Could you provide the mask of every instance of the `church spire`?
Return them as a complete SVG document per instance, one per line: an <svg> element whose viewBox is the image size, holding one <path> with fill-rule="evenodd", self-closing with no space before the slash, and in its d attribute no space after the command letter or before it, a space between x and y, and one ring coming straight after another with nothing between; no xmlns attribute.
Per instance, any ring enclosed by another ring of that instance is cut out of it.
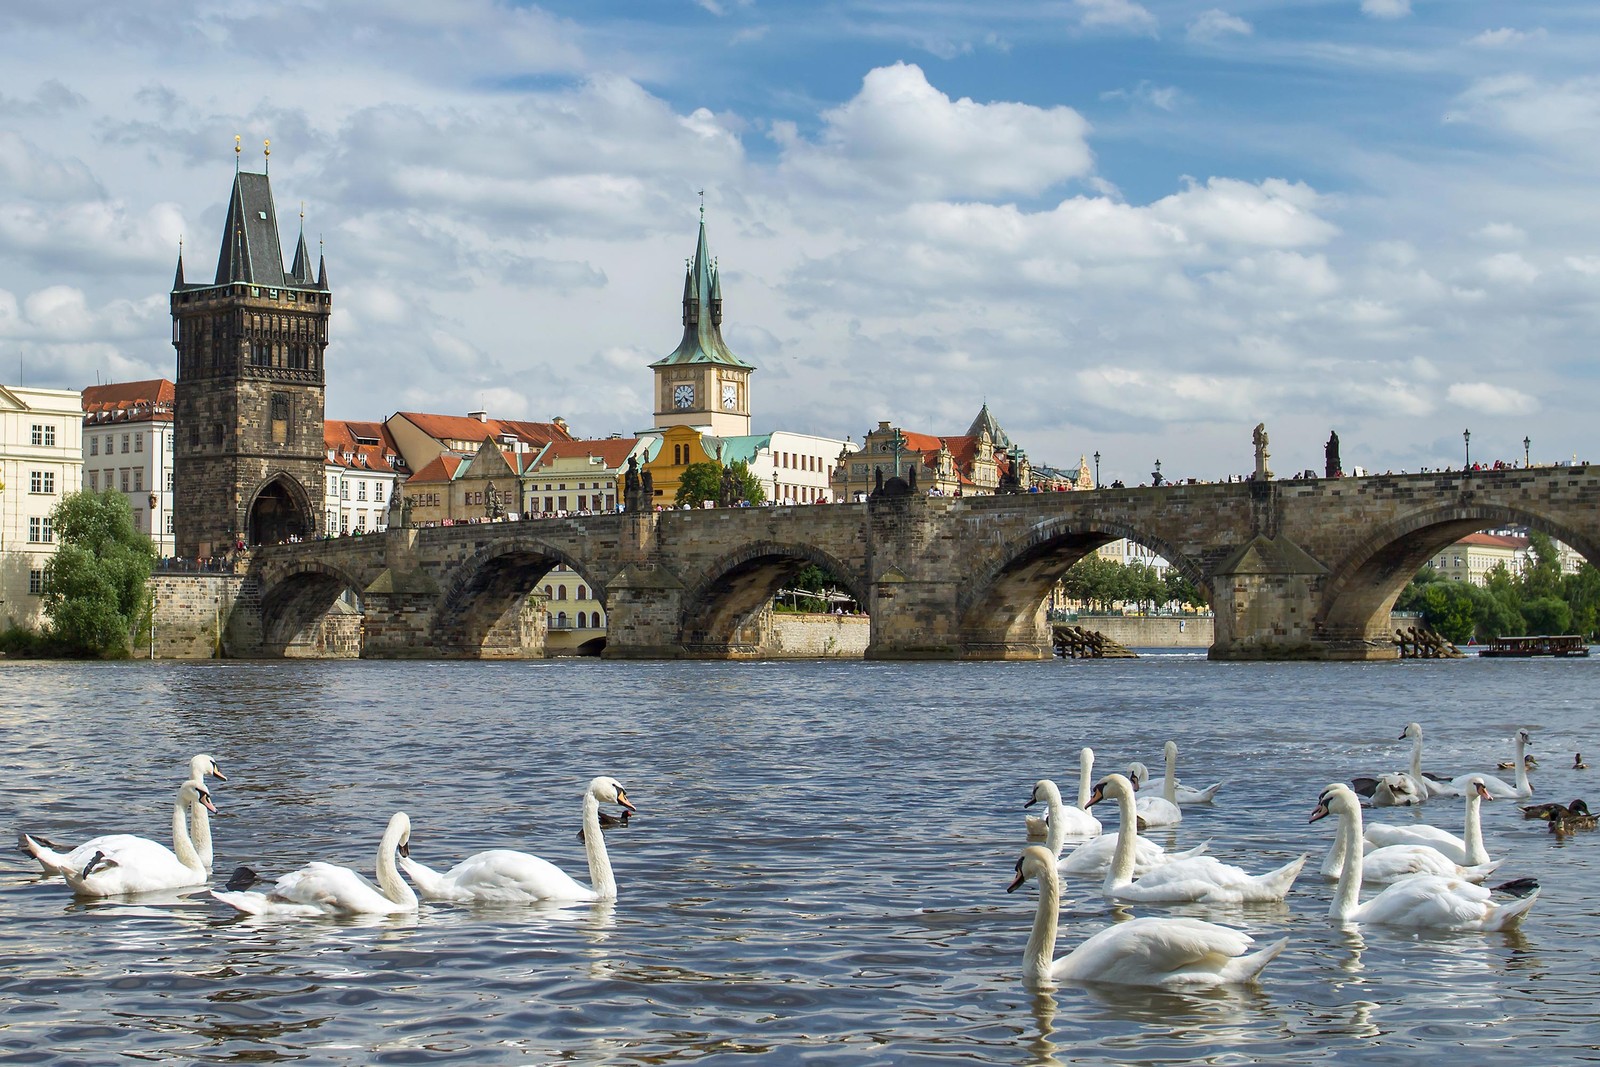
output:
<svg viewBox="0 0 1600 1067"><path fill-rule="evenodd" d="M729 350L721 335L722 305L719 269L710 254L702 204L702 216L699 223L695 253L687 265L683 295L683 316L684 334L679 346L673 353L650 365L656 367L695 363L716 363L734 367L754 369Z"/></svg>
<svg viewBox="0 0 1600 1067"><path fill-rule="evenodd" d="M174 291L181 289L185 287L183 258L183 242L180 236L177 262L173 286Z"/></svg>
<svg viewBox="0 0 1600 1067"><path fill-rule="evenodd" d="M300 212L300 230L296 249L292 265L289 274L292 281L300 284L309 285L312 281L310 270L309 254L305 238L304 220L305 216L303 201Z"/></svg>

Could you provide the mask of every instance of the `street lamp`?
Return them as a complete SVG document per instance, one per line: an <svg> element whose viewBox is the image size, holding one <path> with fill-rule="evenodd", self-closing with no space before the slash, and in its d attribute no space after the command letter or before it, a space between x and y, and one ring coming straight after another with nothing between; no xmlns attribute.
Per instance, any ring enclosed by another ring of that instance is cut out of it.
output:
<svg viewBox="0 0 1600 1067"><path fill-rule="evenodd" d="M1470 455L1470 429L1464 429L1463 434L1466 463L1466 469L1471 470Z"/></svg>
<svg viewBox="0 0 1600 1067"><path fill-rule="evenodd" d="M1095 487L1098 491L1100 487L1100 465L1101 455L1098 450L1093 454L1093 459L1095 466Z"/></svg>
<svg viewBox="0 0 1600 1067"><path fill-rule="evenodd" d="M1530 466L1529 453L1531 442L1529 437L1525 436L1523 441L1525 457L1524 469L1526 469Z"/></svg>
<svg viewBox="0 0 1600 1067"><path fill-rule="evenodd" d="M775 467L773 475L773 506L777 506L779 502L778 498L779 488L779 473L776 464L776 454L774 458Z"/></svg>
<svg viewBox="0 0 1600 1067"><path fill-rule="evenodd" d="M1155 468L1152 475L1153 480L1152 485L1158 487L1163 485L1161 470L1161 461L1157 458L1154 465Z"/></svg>

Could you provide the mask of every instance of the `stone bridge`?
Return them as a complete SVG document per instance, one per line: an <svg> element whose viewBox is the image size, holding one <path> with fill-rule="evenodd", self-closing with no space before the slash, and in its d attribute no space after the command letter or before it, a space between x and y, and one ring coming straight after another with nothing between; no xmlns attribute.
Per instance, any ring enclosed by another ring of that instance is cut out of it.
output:
<svg viewBox="0 0 1600 1067"><path fill-rule="evenodd" d="M225 636L229 654L252 656L315 655L325 644L318 630L341 603L359 607L361 656L386 658L524 658L542 655L541 614L530 595L550 569L564 563L588 582L609 618L605 656L616 658L755 658L764 654L769 601L804 565L815 564L834 575L871 615L870 659L1036 659L1052 655L1044 605L1053 585L1079 558L1123 536L1156 550L1204 593L1217 617L1212 659L1354 660L1394 658L1387 619L1397 595L1425 561L1469 532L1500 525L1523 524L1564 541L1592 561L1600 558L1600 471L1587 467L1287 480L961 498L879 496L865 503L636 513L413 529L254 551Z"/></svg>

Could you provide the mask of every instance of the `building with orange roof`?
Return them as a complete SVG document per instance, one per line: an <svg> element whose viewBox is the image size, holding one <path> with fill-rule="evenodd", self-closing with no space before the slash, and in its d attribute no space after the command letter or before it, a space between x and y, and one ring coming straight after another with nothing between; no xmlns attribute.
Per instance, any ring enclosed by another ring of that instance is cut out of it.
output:
<svg viewBox="0 0 1600 1067"><path fill-rule="evenodd" d="M326 490L325 494L326 528L331 534L340 535L382 531L388 527L391 506L409 470L395 442L382 421L324 420Z"/></svg>
<svg viewBox="0 0 1600 1067"><path fill-rule="evenodd" d="M840 500L862 500L880 484L898 478L929 494L957 496L995 494L1007 478L1024 492L1033 486L1027 454L1014 444L994 419L985 403L965 435L936 435L906 430L884 420L865 436L861 450L841 458L833 474L834 491Z"/></svg>
<svg viewBox="0 0 1600 1067"><path fill-rule="evenodd" d="M565 420L558 417L547 423L491 418L486 411L473 411L464 416L398 411L383 423L410 470L420 472L445 451L467 456L475 453L486 437L494 439L504 450L515 454L536 453L553 441L572 440Z"/></svg>
<svg viewBox="0 0 1600 1067"><path fill-rule="evenodd" d="M1503 564L1512 575L1518 574L1531 563L1530 541L1526 536L1480 532L1467 535L1438 553L1430 562L1440 577L1450 580L1463 581L1482 586L1488 583L1489 574Z"/></svg>
<svg viewBox="0 0 1600 1067"><path fill-rule="evenodd" d="M116 490L129 499L135 529L149 535L160 559L174 555L175 501L173 476L175 384L165 378L86 387L82 392L82 450L84 487L92 491Z"/></svg>

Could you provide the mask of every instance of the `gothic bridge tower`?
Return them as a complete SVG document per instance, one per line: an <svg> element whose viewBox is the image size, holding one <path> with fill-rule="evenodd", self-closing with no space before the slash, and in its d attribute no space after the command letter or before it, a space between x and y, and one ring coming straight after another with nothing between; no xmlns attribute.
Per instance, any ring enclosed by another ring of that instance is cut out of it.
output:
<svg viewBox="0 0 1600 1067"><path fill-rule="evenodd" d="M172 339L177 355L173 470L175 498L184 503L175 513L175 552L191 559L227 552L238 542L264 545L320 533L324 511L324 360L332 301L323 260L313 278L303 224L292 264L285 272L274 203L267 174L236 171L214 281L186 283L181 248L171 295Z"/></svg>

